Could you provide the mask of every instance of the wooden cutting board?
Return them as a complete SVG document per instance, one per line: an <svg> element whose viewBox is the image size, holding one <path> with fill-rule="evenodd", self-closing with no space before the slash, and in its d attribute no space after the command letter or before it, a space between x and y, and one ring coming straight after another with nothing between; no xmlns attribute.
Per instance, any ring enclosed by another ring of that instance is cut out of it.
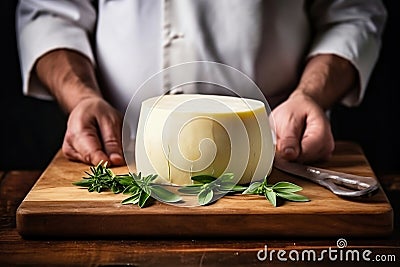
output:
<svg viewBox="0 0 400 267"><path fill-rule="evenodd" d="M338 197L326 189L308 181L288 175L274 169L270 176L270 182L285 181L293 182L305 188L300 192L312 200L305 203L285 202L278 207L273 207L264 197L252 195L241 195L225 196L210 206L194 207L179 207L158 202L141 209L136 206L119 204L127 195L116 195L110 192L98 193L90 193L85 189L72 185L72 183L81 179L89 168L87 165L69 161L59 152L20 205L17 211L17 230L23 237L151 237L172 236L176 238L183 237L343 237L347 236L356 237L387 236L393 231L393 213L392 208L382 188L371 196L354 199L346 199ZM374 174L359 146L348 142L338 142L333 157L330 161L318 166L333 170L374 177ZM115 173L128 173L127 167L113 168Z"/></svg>

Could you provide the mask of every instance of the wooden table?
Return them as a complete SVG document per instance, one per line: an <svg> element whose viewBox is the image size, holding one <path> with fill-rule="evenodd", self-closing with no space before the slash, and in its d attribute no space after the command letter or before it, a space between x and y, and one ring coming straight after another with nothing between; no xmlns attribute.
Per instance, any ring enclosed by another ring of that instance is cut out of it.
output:
<svg viewBox="0 0 400 267"><path fill-rule="evenodd" d="M389 174L378 177L393 207L395 217L393 234L389 237L379 238L355 238L343 240L347 242L347 247L338 250L337 243L340 237L328 239L308 238L256 239L177 239L81 239L24 239L17 233L15 221L16 209L41 174L40 170L12 170L0 172L0 266L30 265L39 266L189 266L294 266L320 266L323 261L323 266L359 266L398 266L400 261L400 229L399 225L400 197L400 174ZM351 151L359 148L356 144L348 143L340 143L338 148L348 150L351 158ZM379 258L387 261L377 262ZM265 256L265 248L269 250ZM300 260L294 261L298 255ZM359 261L355 260L358 253ZM316 256L316 260L313 259L314 252ZM321 263L317 258L323 258Z"/></svg>

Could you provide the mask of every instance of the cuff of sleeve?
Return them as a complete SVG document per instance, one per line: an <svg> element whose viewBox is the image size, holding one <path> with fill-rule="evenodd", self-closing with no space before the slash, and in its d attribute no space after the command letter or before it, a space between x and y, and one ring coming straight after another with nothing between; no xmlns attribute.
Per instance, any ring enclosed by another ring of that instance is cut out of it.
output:
<svg viewBox="0 0 400 267"><path fill-rule="evenodd" d="M21 68L23 87L23 94L51 101L52 97L44 85L40 82L33 69L36 62L40 57L46 53L56 49L69 49L74 50L83 54L91 60L94 65L95 62L89 39L87 34L83 29L76 27L69 23L59 18L51 16L47 16L38 18L21 31L20 36L19 48L20 54Z"/></svg>
<svg viewBox="0 0 400 267"><path fill-rule="evenodd" d="M360 31L360 28L354 25L341 25L330 29L322 35L318 36L312 46L307 58L320 54L334 54L350 61L359 73L359 87L355 88L346 94L342 100L341 103L347 106L356 106L360 104L364 96L367 85L374 66L378 58L380 46L381 45L380 41L366 31Z"/></svg>

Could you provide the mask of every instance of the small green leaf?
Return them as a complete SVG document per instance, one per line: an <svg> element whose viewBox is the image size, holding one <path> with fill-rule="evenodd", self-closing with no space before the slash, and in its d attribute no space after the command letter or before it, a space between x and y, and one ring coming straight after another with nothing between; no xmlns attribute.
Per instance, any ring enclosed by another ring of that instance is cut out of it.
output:
<svg viewBox="0 0 400 267"><path fill-rule="evenodd" d="M149 175L145 177L143 177L143 180L144 184L148 185L155 180L158 176L159 175Z"/></svg>
<svg viewBox="0 0 400 267"><path fill-rule="evenodd" d="M231 190L235 192L242 192L248 188L248 187L245 186L235 185Z"/></svg>
<svg viewBox="0 0 400 267"><path fill-rule="evenodd" d="M84 187L88 187L91 186L92 182L91 180L85 179L86 180L77 181L79 182L74 182L73 185Z"/></svg>
<svg viewBox="0 0 400 267"><path fill-rule="evenodd" d="M265 197L269 200L274 207L275 207L277 206L276 195L278 195L274 192L272 191L268 191L268 189L265 193Z"/></svg>
<svg viewBox="0 0 400 267"><path fill-rule="evenodd" d="M139 187L139 188L146 193L150 195L151 193L150 186L145 184Z"/></svg>
<svg viewBox="0 0 400 267"><path fill-rule="evenodd" d="M115 194L118 194L122 192L122 190L119 186L118 188L118 185L113 184L111 187L111 191Z"/></svg>
<svg viewBox="0 0 400 267"><path fill-rule="evenodd" d="M115 176L115 175L112 171L111 169L106 168L105 170L105 174L106 172L108 176L112 178L116 177Z"/></svg>
<svg viewBox="0 0 400 267"><path fill-rule="evenodd" d="M143 180L141 176L141 173L139 172L138 174L132 173L131 174L132 177L135 181L137 184L139 181L143 181Z"/></svg>
<svg viewBox="0 0 400 267"><path fill-rule="evenodd" d="M130 176L117 176L117 178L116 178L120 185L121 184L123 186L128 186L132 184L132 183L136 184L136 183L132 177Z"/></svg>
<svg viewBox="0 0 400 267"><path fill-rule="evenodd" d="M277 192L276 194L280 197L291 201L300 202L306 202L310 200L306 197L302 195L294 193L282 192Z"/></svg>
<svg viewBox="0 0 400 267"><path fill-rule="evenodd" d="M232 183L234 178L234 174L232 173L225 173L219 177L218 178L217 180L218 184L227 183Z"/></svg>
<svg viewBox="0 0 400 267"><path fill-rule="evenodd" d="M182 198L178 195L166 189L159 185L151 185L150 188L152 193L161 200L167 202L172 203L177 202L182 200Z"/></svg>
<svg viewBox="0 0 400 267"><path fill-rule="evenodd" d="M198 195L198 201L200 205L206 205L210 203L212 201L214 193L212 192L214 191L209 188L204 188Z"/></svg>
<svg viewBox="0 0 400 267"><path fill-rule="evenodd" d="M138 203L139 201L139 199L140 195L135 195L131 196L125 199L120 203L124 205L129 204L134 204L134 205Z"/></svg>
<svg viewBox="0 0 400 267"><path fill-rule="evenodd" d="M149 198L150 196L151 195L145 192L146 191L141 191L139 198L138 204L140 208L144 207L144 206Z"/></svg>
<svg viewBox="0 0 400 267"><path fill-rule="evenodd" d="M301 191L303 188L299 186L289 182L279 182L272 186L273 191L278 192L282 192L291 193Z"/></svg>
<svg viewBox="0 0 400 267"><path fill-rule="evenodd" d="M193 176L192 175L191 180L198 182L202 184L210 183L216 180L218 178L208 175L196 175L198 176Z"/></svg>
<svg viewBox="0 0 400 267"><path fill-rule="evenodd" d="M262 183L260 182L254 182L250 184L248 188L241 194L256 194L259 192L257 192L260 186L262 186Z"/></svg>
<svg viewBox="0 0 400 267"><path fill-rule="evenodd" d="M124 190L124 194L132 194L130 195L138 194L142 191L144 191L138 186L130 186L132 187L128 187L126 191L128 192L125 192Z"/></svg>

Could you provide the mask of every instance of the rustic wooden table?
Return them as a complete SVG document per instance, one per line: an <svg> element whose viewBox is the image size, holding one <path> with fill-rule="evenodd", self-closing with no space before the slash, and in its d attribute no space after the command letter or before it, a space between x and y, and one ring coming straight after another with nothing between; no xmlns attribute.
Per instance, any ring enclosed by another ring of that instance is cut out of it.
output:
<svg viewBox="0 0 400 267"><path fill-rule="evenodd" d="M374 238L357 238L340 240L340 237L329 239L305 238L261 239L164 239L24 239L17 233L15 217L18 206L42 173L38 170L12 170L0 172L0 266L137 266L280 266L284 265L291 266L338 266L399 266L400 258L400 229L399 225L400 197L400 174L389 174L378 177L394 209L394 232L390 237ZM343 244L347 243L345 248L340 248ZM356 144L346 144L351 147Z"/></svg>

